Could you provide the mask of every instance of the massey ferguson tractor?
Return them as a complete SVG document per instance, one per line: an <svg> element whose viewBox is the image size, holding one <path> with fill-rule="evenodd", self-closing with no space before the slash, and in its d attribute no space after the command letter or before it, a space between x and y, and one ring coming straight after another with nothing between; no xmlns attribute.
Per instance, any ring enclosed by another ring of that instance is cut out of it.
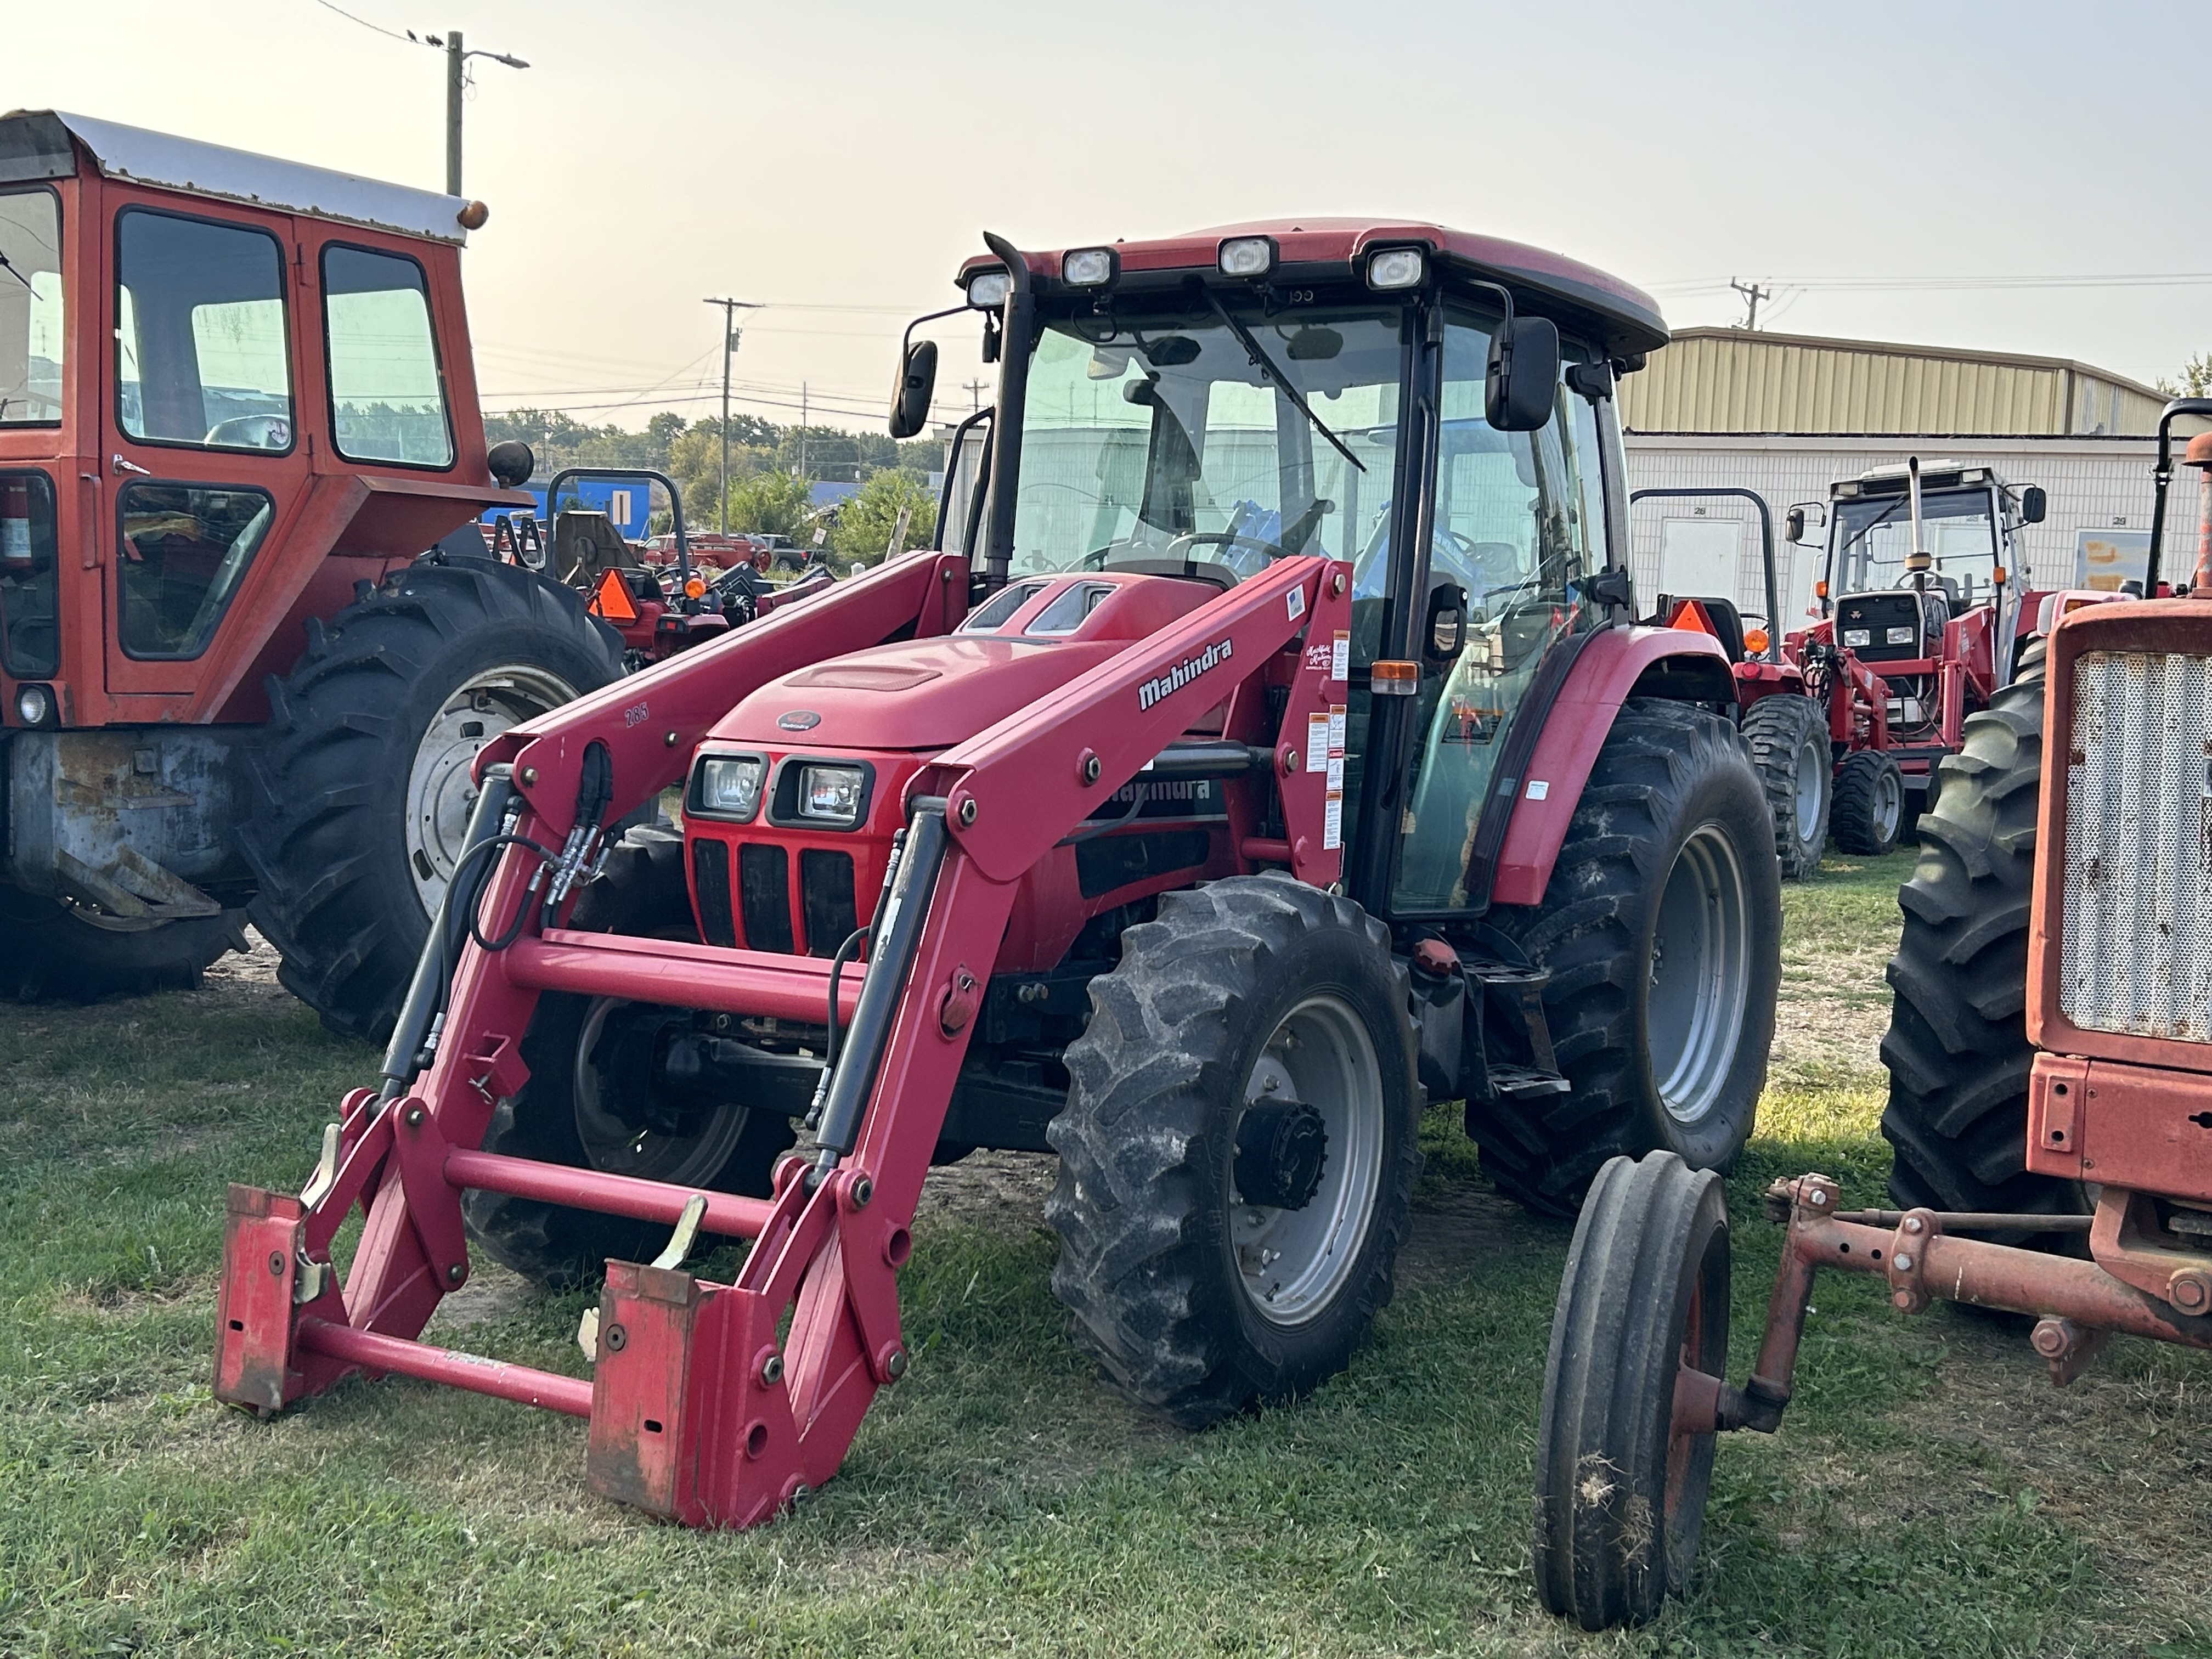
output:
<svg viewBox="0 0 2212 1659"><path fill-rule="evenodd" d="M1831 486L1826 575L1815 586L1824 616L1813 628L1789 636L1788 651L1812 695L1826 707L1828 735L1837 758L1828 825L1839 849L1856 855L1887 854L1928 805L1942 757L1959 751L1965 720L2011 680L2024 635L2039 602L2014 541L2019 529L2045 518L2046 493L2039 486L2014 487L1989 468L1914 458ZM1803 512L1792 510L1790 538L1802 538Z"/></svg>
<svg viewBox="0 0 2212 1659"><path fill-rule="evenodd" d="M2032 1317L2031 1343L2058 1386L2078 1376L2114 1332L2212 1349L2212 434L2191 441L2186 464L2204 470L2202 547L2186 597L2105 605L2087 592L2027 646L2019 675L1964 722L1963 742L1921 827L1921 860L1900 896L1904 933L1889 969L1895 1006L1881 1052L1893 1081L1881 1128L1894 1147L1890 1209L1842 1210L1838 1182L1820 1173L1774 1182L1765 1207L1786 1236L1756 1364L1742 1389L1728 1385L1730 1231L1722 1181L1667 1151L1612 1160L1598 1175L1577 1224L1557 1308L1536 1455L1535 1575L1544 1604L1592 1629L1648 1619L1687 1581L1697 1550L1718 1432L1779 1430L1818 1270L1877 1274L1907 1314L1940 1298Z"/></svg>
<svg viewBox="0 0 2212 1659"><path fill-rule="evenodd" d="M1346 1365L1393 1289L1427 1100L1458 1100L1499 1184L1547 1213L1570 1214L1607 1157L1666 1148L1695 1170L1727 1168L1746 1139L1764 1075L1778 974L1778 875L1765 799L1733 724L1730 663L1709 634L1634 626L1615 379L1666 339L1650 301L1600 272L1525 246L1418 223L1311 221L1027 254L997 239L960 276L999 370L982 491L946 521L965 550L922 550L492 739L467 839L375 1084L348 1095L301 1194L232 1188L217 1335L218 1397L270 1413L360 1372L427 1378L586 1418L592 1488L685 1523L742 1527L767 1519L836 1471L873 1393L909 1370L895 1282L927 1170L980 1146L1057 1152L1055 1291L1108 1377L1134 1401L1188 1426L1306 1392ZM546 1284L602 1284L580 1377L441 1350L420 1338L481 1251ZM926 339L902 352L892 433L909 436L926 418L938 354ZM752 1241L732 1284L685 1269L703 1234ZM684 789L683 832L608 829L668 787ZM331 1247L356 1206L367 1226L342 1273Z"/></svg>
<svg viewBox="0 0 2212 1659"><path fill-rule="evenodd" d="M0 118L0 805L7 830L0 884L0 990L82 998L193 979L254 922L283 954L283 981L337 1029L369 1036L389 1027L459 854L478 756L507 729L617 678L624 643L556 580L488 557L471 523L488 507L529 504L526 446L485 449L463 308L459 253L482 205L69 115L30 112ZM424 552L459 529L477 556Z"/></svg>

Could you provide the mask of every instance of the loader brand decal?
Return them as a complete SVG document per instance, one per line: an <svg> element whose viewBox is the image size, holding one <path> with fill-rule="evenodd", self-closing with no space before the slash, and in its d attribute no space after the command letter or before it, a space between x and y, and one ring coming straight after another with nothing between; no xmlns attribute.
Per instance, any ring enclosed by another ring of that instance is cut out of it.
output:
<svg viewBox="0 0 2212 1659"><path fill-rule="evenodd" d="M1137 690L1140 710L1148 710L1163 698L1179 690L1205 672L1212 671L1231 657L1233 641L1226 638L1207 647L1203 653L1182 662L1161 677L1142 683Z"/></svg>

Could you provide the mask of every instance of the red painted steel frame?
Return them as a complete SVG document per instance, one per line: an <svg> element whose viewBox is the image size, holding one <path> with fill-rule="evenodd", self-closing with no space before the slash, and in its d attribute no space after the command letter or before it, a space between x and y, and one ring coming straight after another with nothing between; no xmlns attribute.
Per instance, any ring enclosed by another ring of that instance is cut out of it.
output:
<svg viewBox="0 0 2212 1659"><path fill-rule="evenodd" d="M711 1284L678 1269L611 1262L591 1383L431 1348L416 1341L440 1297L467 1279L459 1191L471 1186L671 1220L693 1195L688 1189L477 1152L494 1108L526 1080L519 1045L540 988L664 999L688 1006L819 1007L824 966L811 960L552 929L491 957L470 944L457 969L438 1057L411 1092L380 1112L366 1090L348 1097L334 1160L302 1199L234 1188L218 1324L216 1395L268 1412L359 1371L398 1372L590 1417L588 1480L594 1490L690 1524L750 1526L835 1473L876 1389L905 1370L894 1275L911 1247L908 1230L974 1022L950 1017L954 988L989 973L1023 873L1097 805L1084 756L1096 751L1102 779L1127 777L1304 635L1323 643L1349 624L1349 569L1310 556L1279 562L934 760L921 781L947 800L951 837L853 1154L816 1184L799 1159L784 1161L769 1201L708 1194L708 1226L756 1241L734 1285ZM773 674L897 631L940 632L966 597L959 561L921 555L539 721L508 743L531 804L520 832L558 842L584 744L604 741L615 756L617 813L681 773L698 732ZM1334 880L1339 856L1322 835L1328 777L1279 765L1289 839L1308 878ZM504 929L526 907L534 859L511 848L487 885L486 925ZM1308 652L1291 686L1289 720L1329 710L1344 694L1326 652ZM356 1202L368 1218L343 1286L329 1264L331 1239Z"/></svg>

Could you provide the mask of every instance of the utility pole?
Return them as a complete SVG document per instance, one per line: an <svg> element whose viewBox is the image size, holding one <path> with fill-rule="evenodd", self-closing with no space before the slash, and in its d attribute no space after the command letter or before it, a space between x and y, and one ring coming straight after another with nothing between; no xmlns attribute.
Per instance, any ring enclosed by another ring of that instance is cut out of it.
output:
<svg viewBox="0 0 2212 1659"><path fill-rule="evenodd" d="M740 331L734 326L734 311L738 308L757 308L757 302L742 302L732 298L708 298L702 302L723 307L725 314L720 437L720 489L718 528L721 533L727 534L728 460L732 360L738 345Z"/></svg>
<svg viewBox="0 0 2212 1659"><path fill-rule="evenodd" d="M1757 310L1762 301L1773 297L1773 290L1760 287L1755 283L1747 284L1731 278L1730 288L1746 299L1748 311L1744 322L1739 325L1748 331L1755 331Z"/></svg>
<svg viewBox="0 0 2212 1659"><path fill-rule="evenodd" d="M799 475L803 478L806 476L808 434L807 429L808 391L806 383L803 381L800 430L801 445L799 465Z"/></svg>
<svg viewBox="0 0 2212 1659"><path fill-rule="evenodd" d="M480 57L516 70L526 70L531 65L518 58L484 50L465 51L461 31L448 31L441 41L438 36L427 36L428 45L443 46L447 58L447 194L455 196L462 195L463 119L463 99L466 79L466 60Z"/></svg>
<svg viewBox="0 0 2212 1659"><path fill-rule="evenodd" d="M982 390L986 389L986 384L979 379L967 382L964 387L971 392L971 414L980 412L980 396Z"/></svg>

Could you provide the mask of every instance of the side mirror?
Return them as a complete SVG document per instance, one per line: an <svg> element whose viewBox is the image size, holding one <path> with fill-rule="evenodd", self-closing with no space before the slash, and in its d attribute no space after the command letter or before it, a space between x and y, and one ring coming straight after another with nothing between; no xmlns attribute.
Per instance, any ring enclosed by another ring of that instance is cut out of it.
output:
<svg viewBox="0 0 2212 1659"><path fill-rule="evenodd" d="M939 349L934 341L924 339L913 344L906 352L894 390L890 424L890 436L901 440L912 438L923 429L932 402Z"/></svg>
<svg viewBox="0 0 2212 1659"><path fill-rule="evenodd" d="M504 488L515 489L526 483L535 471L536 465L533 452L527 444L520 441L509 440L492 446L487 455L488 466L495 482Z"/></svg>
<svg viewBox="0 0 2212 1659"><path fill-rule="evenodd" d="M1486 380L1486 415L1490 425L1502 431L1532 432L1541 428L1552 416L1559 374L1560 356L1558 327L1549 319L1517 316L1498 328L1492 340Z"/></svg>
<svg viewBox="0 0 2212 1659"><path fill-rule="evenodd" d="M1785 539L1791 544L1802 544L1806 527L1806 516L1802 507L1791 507L1786 514L1784 529Z"/></svg>
<svg viewBox="0 0 2212 1659"><path fill-rule="evenodd" d="M2044 486L2027 485L2021 490L2021 515L2022 522L2028 525L2039 524L2045 520L2047 511L2047 495Z"/></svg>
<svg viewBox="0 0 2212 1659"><path fill-rule="evenodd" d="M1464 646L1467 629L1468 597L1464 590L1454 584L1439 584L1431 590L1422 638L1423 650L1433 664L1448 665L1457 658Z"/></svg>

